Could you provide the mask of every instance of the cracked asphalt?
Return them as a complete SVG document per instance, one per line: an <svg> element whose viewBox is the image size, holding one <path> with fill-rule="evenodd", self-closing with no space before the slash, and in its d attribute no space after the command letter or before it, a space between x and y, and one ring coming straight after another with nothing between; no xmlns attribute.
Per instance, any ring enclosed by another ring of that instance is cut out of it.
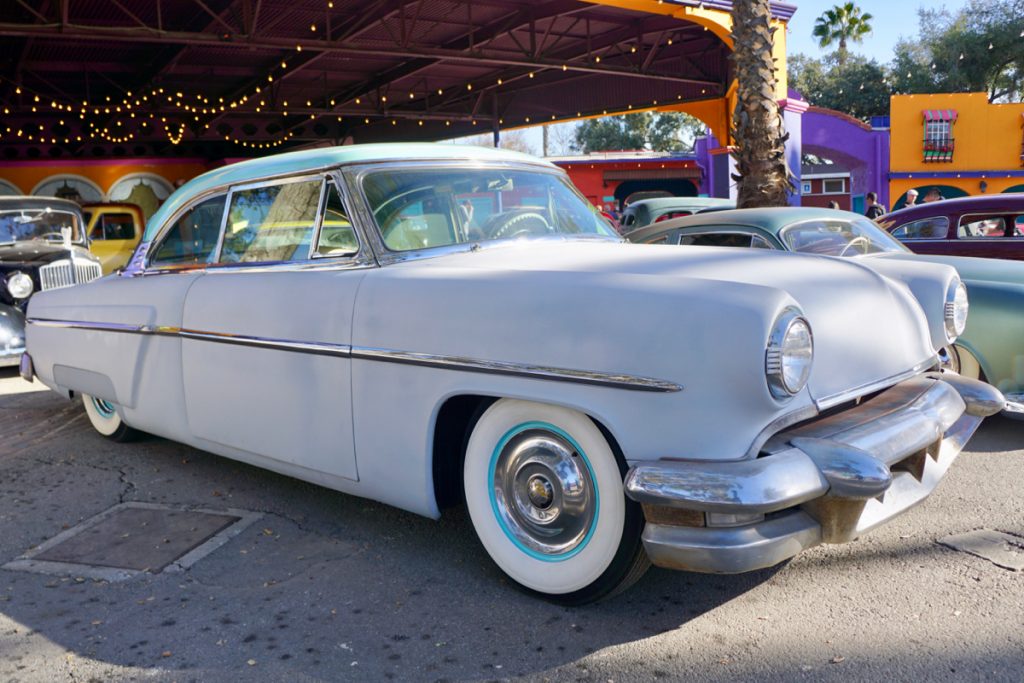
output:
<svg viewBox="0 0 1024 683"><path fill-rule="evenodd" d="M919 507L853 544L815 548L779 568L738 576L704 576L654 569L633 589L610 601L577 610L557 607L524 595L504 581L478 544L464 512L456 511L435 522L155 438L128 445L110 443L93 432L79 406L0 369L0 564L122 501L217 509L236 508L260 512L264 517L184 572L147 575L116 583L0 569L0 681L475 681L480 680L587 681L1024 680L1024 575L936 543L946 535L984 528L1024 537L1024 424L995 418L984 425L937 492Z"/></svg>

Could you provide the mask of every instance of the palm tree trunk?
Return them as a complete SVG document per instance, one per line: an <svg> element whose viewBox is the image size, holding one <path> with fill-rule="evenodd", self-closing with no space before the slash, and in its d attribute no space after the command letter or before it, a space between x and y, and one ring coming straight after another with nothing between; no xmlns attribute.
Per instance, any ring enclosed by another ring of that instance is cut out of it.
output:
<svg viewBox="0 0 1024 683"><path fill-rule="evenodd" d="M738 183L738 208L788 205L787 192L793 189L785 157L785 143L787 139L775 94L776 82L769 0L734 0L732 9L734 51L732 56L738 83L736 108L732 117L736 148L735 153L738 174L733 176Z"/></svg>

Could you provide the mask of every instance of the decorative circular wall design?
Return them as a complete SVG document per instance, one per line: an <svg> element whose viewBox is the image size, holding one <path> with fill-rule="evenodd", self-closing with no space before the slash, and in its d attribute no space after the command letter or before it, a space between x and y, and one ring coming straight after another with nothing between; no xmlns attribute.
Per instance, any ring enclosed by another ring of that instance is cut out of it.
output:
<svg viewBox="0 0 1024 683"><path fill-rule="evenodd" d="M21 190L11 182L1 179L0 180L0 196L19 196L23 194Z"/></svg>
<svg viewBox="0 0 1024 683"><path fill-rule="evenodd" d="M74 174L58 174L49 177L37 184L31 191L31 195L36 196L61 197L74 199L80 203L94 203L103 201L105 196L100 187L86 177Z"/></svg>

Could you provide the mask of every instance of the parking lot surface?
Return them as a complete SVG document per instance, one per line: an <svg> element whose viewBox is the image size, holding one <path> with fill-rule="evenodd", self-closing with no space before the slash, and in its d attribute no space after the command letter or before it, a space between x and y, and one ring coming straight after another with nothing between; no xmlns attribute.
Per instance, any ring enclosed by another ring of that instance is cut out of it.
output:
<svg viewBox="0 0 1024 683"><path fill-rule="evenodd" d="M985 529L1024 541L1024 423L992 418L982 427L935 494L909 513L852 544L814 548L780 567L741 576L705 576L654 569L631 590L610 601L583 608L560 608L523 594L504 580L475 538L464 511L453 511L438 522L270 473L155 437L132 444L114 444L93 433L80 407L0 369L0 564L8 563L48 540L121 503L259 513L259 518L187 567L134 575L123 580L0 569L0 681L474 681L478 680L583 681L719 680L740 681L846 680L1021 681L1024 668L1024 574L938 542L950 536ZM1024 552L1012 543L992 550L1006 564Z"/></svg>

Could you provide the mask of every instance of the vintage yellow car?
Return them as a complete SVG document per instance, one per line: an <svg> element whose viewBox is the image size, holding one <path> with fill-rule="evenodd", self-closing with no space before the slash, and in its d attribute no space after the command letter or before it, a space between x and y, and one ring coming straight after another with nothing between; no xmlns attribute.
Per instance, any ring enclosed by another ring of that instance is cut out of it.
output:
<svg viewBox="0 0 1024 683"><path fill-rule="evenodd" d="M108 274L127 264L139 242L145 227L145 219L141 208L133 204L121 203L90 204L83 206L83 213L87 227L91 252L100 259L103 274Z"/></svg>

